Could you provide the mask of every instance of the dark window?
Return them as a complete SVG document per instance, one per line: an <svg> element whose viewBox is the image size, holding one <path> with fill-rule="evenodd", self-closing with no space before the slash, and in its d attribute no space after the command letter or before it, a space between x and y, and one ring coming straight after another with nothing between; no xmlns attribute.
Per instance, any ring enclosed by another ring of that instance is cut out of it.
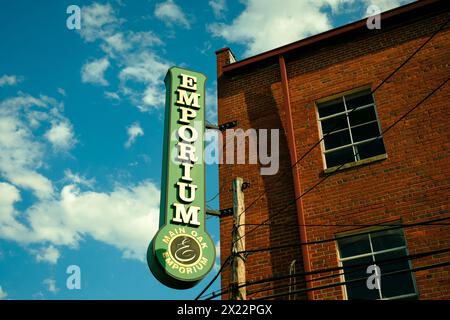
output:
<svg viewBox="0 0 450 320"><path fill-rule="evenodd" d="M386 230L379 230L372 232L343 238L337 240L339 251L340 261L344 269L344 276L346 283L347 299L406 299L417 298L418 295L416 291L413 273L408 272L391 275L387 274L392 272L411 269L409 260L404 257L408 255L404 235L402 229L390 229ZM369 289L367 285L367 280L373 273L367 273L367 268L372 265L379 266L380 272L380 288Z"/></svg>
<svg viewBox="0 0 450 320"><path fill-rule="evenodd" d="M368 89L359 92L343 96L327 102L322 103L318 103L318 112L322 130L323 142L326 164L328 168L368 158L386 153L377 117L375 103L371 91Z"/></svg>

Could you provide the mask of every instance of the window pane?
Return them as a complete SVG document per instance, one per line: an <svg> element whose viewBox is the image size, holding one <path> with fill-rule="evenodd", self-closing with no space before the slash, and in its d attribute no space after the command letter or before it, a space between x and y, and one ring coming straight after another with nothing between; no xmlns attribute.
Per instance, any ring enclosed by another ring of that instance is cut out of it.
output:
<svg viewBox="0 0 450 320"><path fill-rule="evenodd" d="M323 135L324 134L326 134L330 132L346 128L348 128L347 120L345 114L340 116L334 117L330 119L324 120L321 122Z"/></svg>
<svg viewBox="0 0 450 320"><path fill-rule="evenodd" d="M404 259L399 261L390 262L385 260L402 258L406 256L406 250L402 248L402 250L386 253L376 255L375 258L376 264L380 267L381 273L381 290L383 298L389 298L401 295L415 293L414 285L411 271L389 276L382 275L391 272L398 271L410 268L408 260Z"/></svg>
<svg viewBox="0 0 450 320"><path fill-rule="evenodd" d="M364 254L372 252L370 246L369 238L368 234L361 234L363 235L358 235L347 238L341 239L338 240L338 244L340 256L341 259L344 258Z"/></svg>
<svg viewBox="0 0 450 320"><path fill-rule="evenodd" d="M345 148L325 154L326 161L327 165L328 168L339 165L355 161L354 155L352 146L347 148Z"/></svg>
<svg viewBox="0 0 450 320"><path fill-rule="evenodd" d="M356 146L356 150L359 156L359 159L363 159L382 154L386 153L384 145L382 138L379 139L375 141L370 141L366 143L362 144Z"/></svg>
<svg viewBox="0 0 450 320"><path fill-rule="evenodd" d="M404 246L406 245L404 238L403 231L400 229L395 229L379 232L371 233L371 239L374 252Z"/></svg>
<svg viewBox="0 0 450 320"><path fill-rule="evenodd" d="M348 114L350 122L350 125L353 126L364 123L376 120L376 116L375 112L374 107L369 107L359 110L353 111Z"/></svg>
<svg viewBox="0 0 450 320"><path fill-rule="evenodd" d="M367 279L368 275L366 272L368 266L373 264L372 256L367 256L369 257L360 258L343 262L345 281L349 281L357 279L363 279L360 281L346 284L347 295L349 300L352 299L369 299L371 300L380 299L379 291L376 289L369 290L367 286ZM355 265L363 265L356 268Z"/></svg>
<svg viewBox="0 0 450 320"><path fill-rule="evenodd" d="M364 90L364 91L349 95L345 96L345 100L346 104L348 110L366 105L373 103L373 98L370 90Z"/></svg>
<svg viewBox="0 0 450 320"><path fill-rule="evenodd" d="M351 142L349 131L345 130L337 133L333 133L324 137L324 141L325 147L326 150L334 148L345 145L350 144Z"/></svg>
<svg viewBox="0 0 450 320"><path fill-rule="evenodd" d="M376 122L370 124L364 125L354 128L351 129L352 133L353 141L356 142L365 140L371 138L379 136L379 132L378 123Z"/></svg>
<svg viewBox="0 0 450 320"><path fill-rule="evenodd" d="M327 102L319 104L318 107L319 115L321 118L327 116L341 112L345 111L345 109L342 96L340 98Z"/></svg>

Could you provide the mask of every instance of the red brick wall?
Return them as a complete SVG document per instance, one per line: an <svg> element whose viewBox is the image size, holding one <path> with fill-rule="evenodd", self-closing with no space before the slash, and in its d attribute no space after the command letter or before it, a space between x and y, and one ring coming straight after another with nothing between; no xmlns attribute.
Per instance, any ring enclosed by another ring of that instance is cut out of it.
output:
<svg viewBox="0 0 450 320"><path fill-rule="evenodd" d="M448 84L387 133L384 138L388 159L341 171L326 180L302 199L307 224L373 224L400 218L404 224L449 216L450 150L450 92ZM422 44L445 19L446 13L422 18L407 24L392 26L354 36L351 40L329 43L297 53L288 53L286 59L298 157L302 155L320 138L315 103L318 99L366 85L374 88ZM284 118L279 66L275 61L224 75L221 70L229 51L218 52L218 72L219 124L238 119L240 128L280 128L280 172L273 176L260 176L258 165L220 165L220 183L227 184L220 196L220 208L232 207L231 179L239 175L252 186L244 192L247 207L262 193L266 194L246 212L246 223L257 224L273 216L295 198L286 139L283 128ZM450 54L450 29L441 32L409 62L386 83L375 92L375 101L383 131L449 76ZM264 226L246 236L246 249L252 249L299 243L296 206L292 205L284 213L273 218L271 227ZM288 274L291 261L296 259L296 272L303 272L300 246L249 255L246 262L247 281ZM450 247L450 230L448 226L419 226L404 229L410 254ZM446 267L414 273L421 299L450 299L450 269ZM303 193L325 176L321 147L316 147L299 165ZM318 245L308 246L312 270L337 266L336 243L328 242ZM342 227L307 227L308 242L333 238L337 233L351 229ZM232 217L223 217L220 222L222 262L230 253ZM313 292L315 299L343 299L343 292L341 286ZM412 261L412 266L417 267L450 260L450 253ZM287 280L249 287L247 292L287 284ZM228 289L230 274L228 267L222 275L222 289ZM248 298L286 292L285 288L253 294ZM314 286L342 281L338 276L333 279L313 282ZM306 298L304 293L296 298ZM255 227L247 225L247 231ZM305 287L298 284L297 289Z"/></svg>

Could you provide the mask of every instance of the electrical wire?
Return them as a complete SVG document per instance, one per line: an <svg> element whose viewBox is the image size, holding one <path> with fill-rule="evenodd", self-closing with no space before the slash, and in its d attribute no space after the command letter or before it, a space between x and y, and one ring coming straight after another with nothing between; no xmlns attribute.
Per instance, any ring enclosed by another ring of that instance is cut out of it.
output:
<svg viewBox="0 0 450 320"><path fill-rule="evenodd" d="M289 275L276 276L259 280L251 281L244 284L238 286L238 288L246 287L265 283L288 279L295 277L324 273L336 271L344 270L344 267L335 267L331 268L315 270L310 272L305 272ZM450 248L446 248L448 249L443 249L431 251L395 258L384 260L383 263L387 262L392 263L405 260L410 260L419 259L427 256L449 252ZM335 274L334 274L326 276L309 280L303 280L300 284L304 284L307 282L314 282L329 278L339 276L343 274ZM212 294L207 300L220 296L229 292L229 290L222 290L221 292ZM367 267L367 263L359 264L349 267L353 269L356 268ZM344 274L351 274L357 270L350 270L350 272L346 271Z"/></svg>
<svg viewBox="0 0 450 320"><path fill-rule="evenodd" d="M288 279L295 278L302 276L313 275L344 270L343 266L314 270L309 272L303 272L292 274L287 275L275 276L263 279L251 281L245 283L238 286L237 288L247 287L260 284ZM406 260L414 260L429 256L450 252L450 248L444 248L446 249L441 249L429 251L413 254L407 255L400 257L388 259L381 261L381 264L387 264L401 261ZM356 272L355 268L367 267L368 263L363 263L344 268L350 269L354 269L349 272L340 273L303 281L299 284L303 284L307 282L316 282L320 280L343 275L351 273ZM206 299L209 300L218 297L225 294L230 291L226 289L218 293L215 293ZM295 293L293 290L291 293ZM376 263L377 265L380 263Z"/></svg>
<svg viewBox="0 0 450 320"><path fill-rule="evenodd" d="M404 61L379 84L375 89L370 92L373 94L408 62L427 44L448 24L449 20L448 18L424 43L420 46ZM340 122L337 122L333 128L320 139L308 149L306 153L305 153L292 165L283 173L278 177L278 181L280 181L282 177L288 173L294 168L313 150L336 128L344 121ZM251 207L263 196L264 196L265 192L263 192L248 206L244 210L241 214L245 212ZM362 106L358 106L350 111L348 115L360 108Z"/></svg>
<svg viewBox="0 0 450 320"><path fill-rule="evenodd" d="M447 249L442 249L430 251L425 252L411 255L407 255L400 257L376 261L372 263L363 263L350 266L343 267L339 267L338 271L342 270L345 272L328 275L308 280L302 280L299 284L305 284L308 282L316 282L327 279L343 276L348 276L365 269L370 265L376 265L379 267L384 267L398 262L409 261L420 259L426 257L440 254L450 252L450 248L445 248ZM280 289L282 286L278 286L276 287L260 289L248 292L247 291L247 295L255 294L260 292L272 290L276 289ZM280 280L293 278L285 276L280 276ZM298 277L302 275L301 273L297 275L293 274L292 277ZM284 287L289 287L285 283ZM273 280L268 282L274 282Z"/></svg>
<svg viewBox="0 0 450 320"><path fill-rule="evenodd" d="M353 237L355 234L340 236L333 238L307 242L298 242L294 244L289 244L285 245L262 248L254 249L238 252L238 254L248 254L267 251L282 249L293 247L296 247L304 245L312 245L319 244L341 240ZM396 225L385 225L375 224L371 226L376 226L385 227L378 230L374 230L363 232L359 232L356 234L360 235L369 234L388 231L402 228L406 228L418 226L425 226L434 225L431 223L442 221L449 220L450 217L445 217L416 223Z"/></svg>
<svg viewBox="0 0 450 320"><path fill-rule="evenodd" d="M237 252L235 254L249 254L258 252L274 250L305 245L317 244L339 240L354 236L355 235L349 235L345 236L305 243L299 243L267 248L262 248ZM365 232L368 233L373 233L380 232L388 230L418 226L437 225L433 223L450 219L450 217L445 217L447 218L442 218L424 221L418 223L395 225L380 225L382 224L364 225L367 226L382 226L387 228ZM206 291L218 277L221 272L229 261L232 256L228 256L215 276L211 281L195 299L198 300ZM365 234L364 232L357 234Z"/></svg>
<svg viewBox="0 0 450 320"><path fill-rule="evenodd" d="M253 300L259 300L270 299L285 296L290 294L306 292L310 291L314 291L328 288L340 286L358 282L366 281L368 277L361 277L363 278L354 279L337 283L326 285L316 287L297 290L278 294L271 295L260 298ZM449 266L450 262L441 262L443 263L438 263L424 266L411 269L404 269L383 274L383 276L389 276L406 273L410 273L414 272L427 270L442 267Z"/></svg>
<svg viewBox="0 0 450 320"><path fill-rule="evenodd" d="M397 72L410 60L435 36L447 25L449 19L447 19L444 24L443 24L411 55L398 67L373 90L372 94L377 90L390 78ZM325 135L316 143L304 154L300 157L298 161L282 174L279 176L278 181L286 174L291 170L313 150L316 146L320 144L325 137ZM219 271L214 278L196 298L196 300L204 293L217 278L231 257L230 255L222 265ZM445 84L449 80L447 79L446 81L418 104L410 111L405 114L405 116L400 118L399 121L405 117L417 107L424 101L432 94ZM262 192L249 206L247 206L244 210L240 215L241 215L245 212L257 202L266 192ZM320 180L319 184L322 182L331 175L327 175L324 179ZM302 193L295 201L296 201L307 193ZM245 234L236 240L237 242L241 238L247 234ZM220 192L212 198L215 199L220 193ZM256 226L255 228L250 231L251 232L260 226ZM354 112L357 108L355 108L350 112ZM312 188L307 191L308 192L312 190ZM394 125L397 123L399 122L395 122ZM316 184L313 188L318 185ZM337 172L337 170L333 172Z"/></svg>
<svg viewBox="0 0 450 320"><path fill-rule="evenodd" d="M208 289L216 280L221 273L228 264L230 261L231 256L228 256L225 260L220 268L216 274L213 278L205 287L196 297L194 300L198 300Z"/></svg>
<svg viewBox="0 0 450 320"><path fill-rule="evenodd" d="M358 235L370 233L374 233L386 231L396 229L412 227L417 226L429 226L438 225L433 223L442 221L449 220L450 217L445 217L436 219L424 221L416 223L395 225L386 225L381 224L365 225L366 226L375 226L386 227L379 230L375 230L364 232L357 233ZM259 252L281 249L291 247L295 247L303 245L307 245L318 244L340 240L347 238L353 237L355 235L349 235L309 242L292 244L280 246L266 248L262 248L237 252L235 254L249 254ZM217 278L229 261L232 256L228 256L215 276L195 299L196 301L201 297ZM324 270L312 271L311 274L318 273L323 273L333 271L333 270L328 269ZM300 276L298 274L291 276ZM302 275L306 275L306 273L302 273ZM311 281L318 281L316 279Z"/></svg>
<svg viewBox="0 0 450 320"><path fill-rule="evenodd" d="M295 247L303 245L315 244L335 241L340 240L354 236L354 234L350 235L333 238L320 240L312 242L304 243L298 243L294 244L274 247L249 250L242 252L238 252L235 254L248 254L257 252L274 250L279 249L290 247ZM375 230L371 231L358 233L358 235L369 233L373 233L385 231L395 229L412 227L419 226L426 226L426 225L441 221L449 220L450 217L443 217L445 218L440 218L424 221L408 224L398 225L394 225L386 226L389 228L384 228L379 230ZM315 270L308 273L302 273L294 275L293 276L307 275L311 274L322 273L333 271L340 270L340 268L330 268L332 269ZM270 278L265 280L259 280L257 283L277 280L277 278ZM373 226L381 226L377 224ZM415 257L417 255L410 255ZM228 259L232 256L230 256L226 259Z"/></svg>
<svg viewBox="0 0 450 320"><path fill-rule="evenodd" d="M390 130L408 115L416 109L425 101L437 91L443 87L449 80L450 78L445 79L439 86L434 89L417 103L414 107L409 110L383 131L376 139L366 144L369 145L375 142ZM339 169L343 167L345 163L337 167L336 170L327 175L307 190L290 202L277 213L265 220L262 224L266 223L283 212L285 210L294 204L300 199L306 195L313 190L327 179L339 172ZM256 227L245 233L233 242L239 241L243 237L256 230L260 226L256 226ZM249 208L247 207L243 212L244 212ZM359 153L357 151L357 156Z"/></svg>
<svg viewBox="0 0 450 320"><path fill-rule="evenodd" d="M231 181L228 179L226 179L225 182L222 183L220 187L218 192L215 195L205 202L206 203L207 203L211 202L217 198L224 189L224 187Z"/></svg>
<svg viewBox="0 0 450 320"><path fill-rule="evenodd" d="M256 226L277 227L288 227L292 226L299 227L297 226L314 227L361 227L384 226L391 226L394 224L388 224L381 222L380 223L370 224L304 224L276 223L263 224L259 223L247 223L239 225L240 226ZM427 224L427 226L450 226L450 223L437 223L435 224Z"/></svg>

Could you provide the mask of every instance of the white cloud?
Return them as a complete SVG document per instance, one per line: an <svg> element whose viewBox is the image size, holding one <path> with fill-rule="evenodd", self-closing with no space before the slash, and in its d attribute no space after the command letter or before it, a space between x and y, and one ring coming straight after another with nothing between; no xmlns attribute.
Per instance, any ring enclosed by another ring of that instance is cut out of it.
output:
<svg viewBox="0 0 450 320"><path fill-rule="evenodd" d="M246 7L244 11L228 25L221 23L216 23L209 26L210 30L214 36L222 37L231 42L244 44L247 48L246 55L253 55L300 39L310 35L324 31L331 28L331 24L326 13L320 11L321 7L326 1L322 0L318 1L307 0L309 1L287 0L283 1L282 5L278 2L267 0L249 0L245 2Z"/></svg>
<svg viewBox="0 0 450 320"><path fill-rule="evenodd" d="M125 95L129 96L141 111L147 111L153 107L160 107L164 105L165 93L164 95L163 79L170 66L170 64L151 52L144 51L136 54L129 55L126 60L127 66L120 71L119 78L121 80L122 90ZM136 91L127 86L127 82L131 81L146 85L144 92Z"/></svg>
<svg viewBox="0 0 450 320"><path fill-rule="evenodd" d="M102 38L102 42L101 46L102 50L110 56L110 57L122 59L124 54L125 55L130 52L137 51L152 47L156 45L163 45L163 43L154 33L150 31L144 32L137 32L129 31L123 32L119 31L109 36Z"/></svg>
<svg viewBox="0 0 450 320"><path fill-rule="evenodd" d="M47 139L53 146L57 150L66 151L70 149L76 142L74 135L72 126L69 122L65 121L66 122L53 123L50 129L46 132L45 136Z"/></svg>
<svg viewBox="0 0 450 320"><path fill-rule="evenodd" d="M9 98L0 102L0 176L15 185L22 188L29 189L39 198L51 197L53 193L53 187L51 181L37 171L44 166L43 158L47 148L45 141L42 136L39 136L36 131L42 126L47 126L52 123L70 123L61 113L63 106L54 99L46 96L34 97L21 93L16 97Z"/></svg>
<svg viewBox="0 0 450 320"><path fill-rule="evenodd" d="M220 246L220 240L218 240L215 245L216 255L216 259L213 269L214 267L214 271L219 271L220 267L220 251L221 253Z"/></svg>
<svg viewBox="0 0 450 320"><path fill-rule="evenodd" d="M2 286L0 286L0 300L2 300L6 299L8 295L6 291L3 290Z"/></svg>
<svg viewBox="0 0 450 320"><path fill-rule="evenodd" d="M27 229L20 223L15 219L19 213L14 209L14 203L19 201L21 199L19 191L16 187L10 184L4 182L0 182L0 194L2 195L0 198L0 238L8 240L13 240L23 244L26 241Z"/></svg>
<svg viewBox="0 0 450 320"><path fill-rule="evenodd" d="M20 200L20 194L18 189L14 186L10 184L4 182L0 182L0 194L2 195L0 198L0 217L2 221L9 220L14 215L14 211L13 204Z"/></svg>
<svg viewBox="0 0 450 320"><path fill-rule="evenodd" d="M151 182L147 181L130 187L116 186L113 191L108 193L104 192L82 191L74 184L65 185L57 198L39 201L23 212L19 212L14 209L14 204L20 200L20 196L16 188L6 183L0 183L0 193L8 196L0 198L0 238L16 241L24 244L49 243L55 246L64 246L77 247L80 240L87 236L114 246L121 250L125 258L145 260L145 253L152 236L156 233L159 223L159 189ZM57 257L51 249L44 252L43 256L49 259ZM27 221L28 227L17 221L18 214Z"/></svg>
<svg viewBox="0 0 450 320"><path fill-rule="evenodd" d="M155 16L161 20L165 23L169 25L176 24L188 29L191 27L190 23L186 17L182 10L179 6L175 4L173 0L167 0L166 2L160 3L155 6L155 10L154 12Z"/></svg>
<svg viewBox="0 0 450 320"><path fill-rule="evenodd" d="M60 256L60 254L59 250L52 245L50 245L50 246L42 248L39 250L31 250L31 252L35 255L37 263L38 262L46 262L52 264L56 264Z"/></svg>
<svg viewBox="0 0 450 320"><path fill-rule="evenodd" d="M285 0L281 5L279 2L268 0L244 0L245 9L230 24L220 23L215 23L208 26L208 28L213 35L217 37L221 37L230 42L242 44L246 46L245 56L253 55L293 42L318 33L323 32L332 28L331 13L337 14L343 9L347 9L351 5L355 6L355 0ZM410 1L411 0L364 0L363 3L359 2L358 5L363 7L365 14L365 6L372 4L379 5L382 10L387 10ZM324 10L331 7L331 12Z"/></svg>
<svg viewBox="0 0 450 320"><path fill-rule="evenodd" d="M50 197L53 193L53 189L52 182L47 178L40 173L29 170L23 170L15 171L11 170L4 175L9 179L9 181L21 187L32 190L38 198L46 198Z"/></svg>
<svg viewBox="0 0 450 320"><path fill-rule="evenodd" d="M64 171L65 177L64 176L64 181L69 183L71 184L75 184L79 186L85 186L92 189L95 183L95 178L89 179L81 175L74 173L69 169L68 169Z"/></svg>
<svg viewBox="0 0 450 320"><path fill-rule="evenodd" d="M63 105L52 98L46 96L34 97L19 92L19 95L0 101L0 219L0 238L16 241L22 244L31 243L35 237L30 231L27 226L20 222L19 217L23 219L23 212L17 211L13 206L21 200L20 189L30 190L40 201L51 201L54 195L54 187L52 181L39 172L40 168L45 166L45 158L48 148L48 143L42 134L43 130L37 130L43 126L47 127L57 123L65 123L70 127L70 122L62 115ZM55 251L50 249L40 255L43 259L55 259Z"/></svg>
<svg viewBox="0 0 450 320"><path fill-rule="evenodd" d="M127 36L129 41L132 46L139 46L143 48L146 47L151 47L157 45L162 45L164 44L160 38L155 34L151 31L143 32L136 32L128 31Z"/></svg>
<svg viewBox="0 0 450 320"><path fill-rule="evenodd" d="M19 77L15 75L4 75L0 77L0 87L7 86L12 86L17 84L22 81L21 77Z"/></svg>
<svg viewBox="0 0 450 320"><path fill-rule="evenodd" d="M118 101L122 100L121 99L117 92L113 92L105 91L105 96L110 99Z"/></svg>
<svg viewBox="0 0 450 320"><path fill-rule="evenodd" d="M18 96L6 99L0 103L0 107L9 108L13 109L24 108L28 109L35 106L37 107L46 108L48 107L48 104L54 104L54 100L46 96L41 96L38 98L25 94L20 93Z"/></svg>
<svg viewBox="0 0 450 320"><path fill-rule="evenodd" d="M86 42L98 41L100 48L107 54L105 58L109 63L103 62L102 67L115 62L121 70L118 75L120 82L118 92L104 92L107 98L119 101L121 96L129 99L140 111L144 112L164 106L164 77L168 69L172 64L156 53L152 47L165 45L153 31L141 31L121 30L121 24L123 20L118 18L110 5L100 5L96 3L82 8L82 13L88 12L87 24L81 27L89 30L79 33ZM92 83L107 85L108 81L104 77L103 73L96 71L89 73L88 79L93 79ZM96 16L101 17L98 23L90 21ZM130 81L139 86L130 86Z"/></svg>
<svg viewBox="0 0 450 320"><path fill-rule="evenodd" d="M48 278L43 281L43 283L46 287L47 290L52 293L57 293L59 290L56 285L56 281L54 279Z"/></svg>
<svg viewBox="0 0 450 320"><path fill-rule="evenodd" d="M154 69L153 63L157 68L166 70L167 65L159 61L156 55L149 53L145 52L138 55L133 56L129 61L128 66L121 71L119 76L122 81L133 80L139 82L151 83L155 83L158 79L157 75L149 73Z"/></svg>
<svg viewBox="0 0 450 320"><path fill-rule="evenodd" d="M104 74L110 65L110 64L107 58L102 58L100 59L94 60L83 65L81 73L82 77L82 82L102 85L103 86L108 86L108 81L104 78Z"/></svg>
<svg viewBox="0 0 450 320"><path fill-rule="evenodd" d="M416 0L359 0L361 1L353 0L327 0L332 9L334 14L339 13L345 13L350 12L361 11L363 15L359 18L363 18L368 16L367 9L371 6L377 6L381 12L387 11L395 8L415 1Z"/></svg>
<svg viewBox="0 0 450 320"><path fill-rule="evenodd" d="M225 0L210 0L208 3L212 10L216 19L223 19L227 10L227 8Z"/></svg>
<svg viewBox="0 0 450 320"><path fill-rule="evenodd" d="M215 245L216 252L216 256L219 257L220 257L220 252L221 254L220 247L221 249L220 244L220 240L218 240Z"/></svg>
<svg viewBox="0 0 450 320"><path fill-rule="evenodd" d="M44 158L50 144L57 150L68 151L75 143L72 125L68 119L63 116L62 111L64 106L53 98L45 96L35 97L22 93L15 97L10 97L0 102L0 177L18 187L30 190L40 199L52 197L54 190L52 182L38 171L45 166ZM42 127L49 129L44 130L38 130ZM47 133L42 135L43 131Z"/></svg>
<svg viewBox="0 0 450 320"><path fill-rule="evenodd" d="M57 88L57 92L63 96L66 96L66 92L65 89L61 88Z"/></svg>
<svg viewBox="0 0 450 320"><path fill-rule="evenodd" d="M143 130L138 122L135 122L137 123L133 123L130 127L127 128L128 139L126 143L125 142L125 147L128 148L134 143L137 137L145 135Z"/></svg>
<svg viewBox="0 0 450 320"><path fill-rule="evenodd" d="M112 7L109 3L105 4L94 3L88 6L83 6L81 9L82 26L79 32L82 37L88 42L92 42L100 38L104 38L112 33L117 24L120 24L122 21L116 18L114 11Z"/></svg>
<svg viewBox="0 0 450 320"><path fill-rule="evenodd" d="M416 1L414 0L364 0L365 3L367 7L371 5L375 5L379 7L382 12L387 11L402 5Z"/></svg>
<svg viewBox="0 0 450 320"><path fill-rule="evenodd" d="M159 191L152 182L146 182L127 188L118 186L110 193L94 192L90 191L82 192L74 185L67 185L61 190L60 198L54 201L38 203L26 213L36 241L49 241L57 245L77 246L82 237L88 235L99 241L115 246L124 252L124 256L130 258L145 259L145 252L151 238L158 228L159 204Z"/></svg>
<svg viewBox="0 0 450 320"><path fill-rule="evenodd" d="M149 47L155 45L160 45L164 43L151 31L142 32L122 31L118 30L124 20L118 18L111 4L101 4L95 3L88 6L82 6L82 27L79 32L82 38L88 42L93 42L98 40L102 41L101 48L110 55L117 53L124 53L137 47Z"/></svg>
<svg viewBox="0 0 450 320"><path fill-rule="evenodd" d="M207 87L206 94L206 120L213 124L217 123L217 89L216 82L215 80L211 87Z"/></svg>
<svg viewBox="0 0 450 320"><path fill-rule="evenodd" d="M125 40L124 34L121 32L119 32L107 37L106 36L103 40L106 42L102 45L103 50L109 53L113 53L114 51L119 52L124 52L130 49L131 48L131 44Z"/></svg>

